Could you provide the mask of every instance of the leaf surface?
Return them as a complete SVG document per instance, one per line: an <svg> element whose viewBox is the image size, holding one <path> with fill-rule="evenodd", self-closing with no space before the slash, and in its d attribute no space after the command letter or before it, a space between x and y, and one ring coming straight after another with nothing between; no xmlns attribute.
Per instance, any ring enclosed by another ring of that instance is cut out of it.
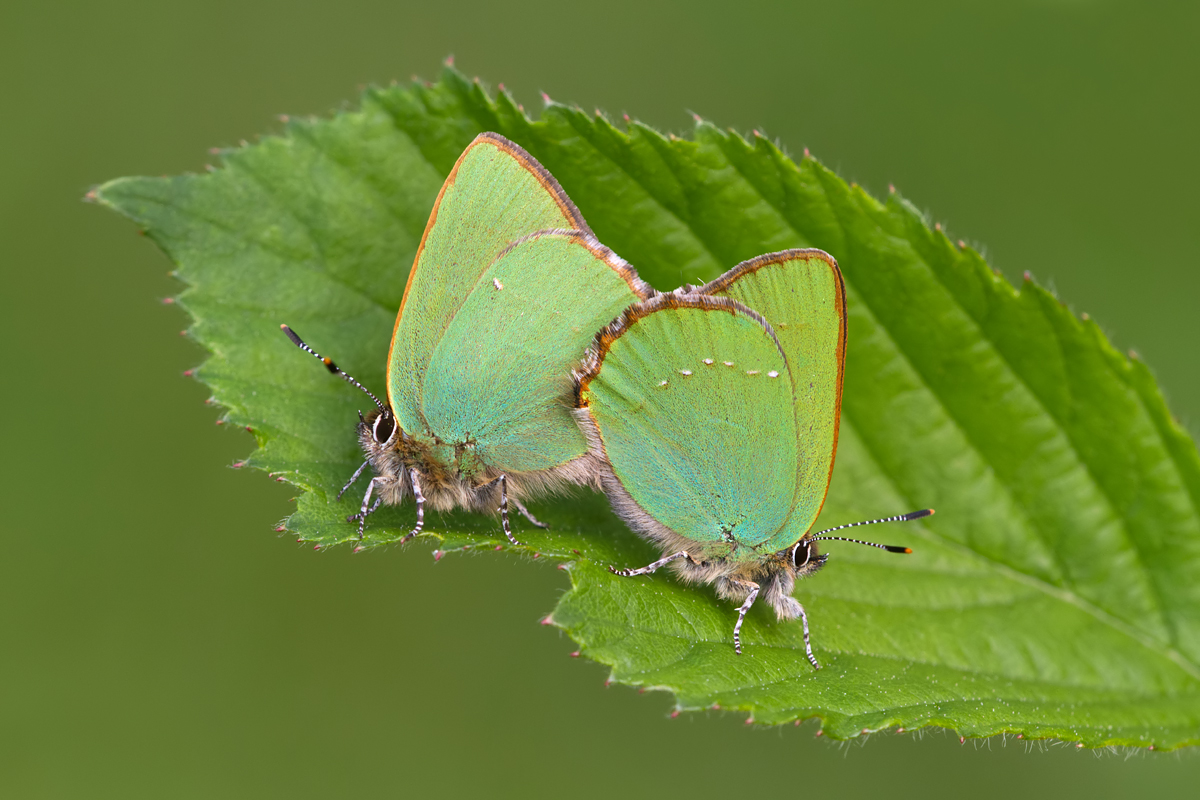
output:
<svg viewBox="0 0 1200 800"><path fill-rule="evenodd" d="M812 620L814 647L825 668L814 673L805 658L799 624L777 623L766 607L753 610L743 630L746 655L737 657L730 642L735 611L706 588L685 588L664 575L630 580L609 575L606 565L641 566L658 555L615 520L602 497L587 494L533 506L550 531L515 523L530 552L566 561L573 585L551 616L591 657L612 667L614 681L672 691L680 708L738 708L764 724L820 717L825 733L840 739L891 727L947 726L968 737L1010 733L1080 742L1173 748L1200 742L1200 459L1192 439L1173 421L1146 365L1115 350L1092 321L1081 320L1032 280L1015 289L970 249L958 247L894 192L882 203L807 157L795 162L761 136L749 140L698 121L691 139L669 138L635 122L620 130L604 118L553 103L533 122L502 92L496 99L449 68L437 84L366 90L359 110L288 123L284 133L222 154L222 166L205 175L118 179L95 190L93 197L134 220L170 256L187 287L178 299L194 318L189 333L212 353L196 372L231 422L250 428L259 446L246 462L302 489L286 529L322 547L354 541L356 497L333 498L361 461L352 426L365 399L295 349L278 331L284 321L369 387L382 390L390 334L410 265L438 188L459 154L479 131L494 130L523 145L557 177L600 237L660 290L711 279L742 259L790 247L819 247L835 255L844 271L849 307L849 339L841 436L835 473L820 527L932 506L938 516L872 537L914 546L908 558L835 543L828 567L796 589ZM504 539L493 516L431 514L424 534L443 550L501 547ZM405 534L414 522L413 506L383 509L371 518L367 546L383 546Z"/></svg>

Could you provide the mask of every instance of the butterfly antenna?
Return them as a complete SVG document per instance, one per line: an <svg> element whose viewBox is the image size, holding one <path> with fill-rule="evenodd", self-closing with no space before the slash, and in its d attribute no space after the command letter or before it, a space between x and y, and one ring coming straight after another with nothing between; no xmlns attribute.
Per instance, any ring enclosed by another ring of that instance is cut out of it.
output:
<svg viewBox="0 0 1200 800"><path fill-rule="evenodd" d="M296 346L320 360L330 372L338 375L367 394L385 415L389 411L374 394L354 378L339 368L330 358L321 356L304 342L288 325L284 324L280 328Z"/></svg>
<svg viewBox="0 0 1200 800"><path fill-rule="evenodd" d="M887 550L888 552L908 554L912 552L911 548L906 547L885 545L844 537L822 536L821 534L829 533L835 531L865 525L897 521L909 521L933 515L935 513L933 509L923 509L918 511L896 516L847 524L824 530L810 537L811 541L828 540L844 541L861 544Z"/></svg>

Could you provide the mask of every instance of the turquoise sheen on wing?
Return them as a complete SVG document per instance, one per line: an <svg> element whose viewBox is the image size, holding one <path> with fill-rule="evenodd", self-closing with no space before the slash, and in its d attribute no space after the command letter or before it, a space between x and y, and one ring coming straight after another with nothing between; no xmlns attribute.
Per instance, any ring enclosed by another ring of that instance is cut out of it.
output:
<svg viewBox="0 0 1200 800"><path fill-rule="evenodd" d="M423 445L430 461L471 482L484 481L485 475L535 473L561 466L587 453L587 441L568 413L572 373L597 330L649 291L631 268L595 240L585 222L552 177L520 149L495 134L483 134L467 149L445 183L431 216L409 280L393 336L388 373L388 397L400 426L410 440Z"/></svg>
<svg viewBox="0 0 1200 800"><path fill-rule="evenodd" d="M498 258L483 274L452 319L433 354L423 388L423 408L428 430L444 441L473 441L476 458L510 472L528 472L552 468L584 454L588 446L581 431L564 409L564 398L572 392L571 373L597 330L637 299L624 279L576 235L543 234L518 243Z"/></svg>
<svg viewBox="0 0 1200 800"><path fill-rule="evenodd" d="M615 477L641 511L682 539L704 544L703 553L749 563L794 545L812 527L824 502L836 451L845 345L844 300L840 272L826 253L798 250L766 255L743 263L690 295L734 299L748 314L726 308L676 307L651 304L611 341L582 398L597 427Z"/></svg>
<svg viewBox="0 0 1200 800"><path fill-rule="evenodd" d="M436 347L457 311L492 261L510 242L539 230L577 228L576 222L557 197L547 191L537 176L491 140L478 140L468 149L447 180L427 226L422 245L413 266L393 335L388 372L388 396L401 428L412 433L425 429L422 408L426 375Z"/></svg>

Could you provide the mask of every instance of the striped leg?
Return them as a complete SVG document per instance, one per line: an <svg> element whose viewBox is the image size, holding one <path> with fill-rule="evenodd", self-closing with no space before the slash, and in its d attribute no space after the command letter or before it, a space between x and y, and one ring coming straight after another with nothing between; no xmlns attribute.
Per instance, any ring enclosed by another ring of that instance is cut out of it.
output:
<svg viewBox="0 0 1200 800"><path fill-rule="evenodd" d="M366 512L368 516L376 510L378 509L382 502L382 498L376 498L375 501ZM360 512L347 517L347 522L353 522L362 519L364 515Z"/></svg>
<svg viewBox="0 0 1200 800"><path fill-rule="evenodd" d="M521 502L514 496L511 501L519 513L520 513L535 526L545 529L549 528L548 524L541 522L531 514Z"/></svg>
<svg viewBox="0 0 1200 800"><path fill-rule="evenodd" d="M400 540L401 545L422 532L424 524L424 510L425 498L421 490L419 478L419 474L415 468L409 468L408 472L417 508L417 521L414 529Z"/></svg>
<svg viewBox="0 0 1200 800"><path fill-rule="evenodd" d="M507 482L505 474L501 474L498 479L500 484L501 501L500 506L500 511L503 531L510 542L514 545L522 545L511 533L508 512Z"/></svg>
<svg viewBox="0 0 1200 800"><path fill-rule="evenodd" d="M381 477L375 477L369 482L358 514L347 517L347 521L351 522L357 519L359 522L358 537L361 541L364 537L365 525L367 516L375 511L379 506L382 500L378 498L372 506L370 503L371 497L376 487L376 482L383 482L385 479Z"/></svg>
<svg viewBox="0 0 1200 800"><path fill-rule="evenodd" d="M748 581L730 581L739 585L749 588L749 593L744 603L738 610L738 619L734 627L734 635L733 635L736 653L740 655L742 651L740 639L740 632L745 616L753 604L760 590L759 584Z"/></svg>
<svg viewBox="0 0 1200 800"><path fill-rule="evenodd" d="M807 614L803 606L798 603L800 611L800 617L802 621L804 641L806 652L806 656L815 669L821 669L821 666L815 657L812 650L810 642L809 625Z"/></svg>
<svg viewBox="0 0 1200 800"><path fill-rule="evenodd" d="M694 563L694 561L687 551L679 551L641 568L620 570L610 565L609 571L620 576L629 577L645 574L649 574L666 565L681 558L685 558Z"/></svg>
<svg viewBox="0 0 1200 800"><path fill-rule="evenodd" d="M366 466L368 466L369 461L365 461L353 474L335 497L339 500L343 494L354 484Z"/></svg>

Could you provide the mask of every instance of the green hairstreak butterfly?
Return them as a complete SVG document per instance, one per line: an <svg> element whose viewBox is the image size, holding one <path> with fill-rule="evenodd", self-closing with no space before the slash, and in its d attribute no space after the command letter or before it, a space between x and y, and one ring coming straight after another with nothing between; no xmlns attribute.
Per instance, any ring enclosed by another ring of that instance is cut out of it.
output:
<svg viewBox="0 0 1200 800"><path fill-rule="evenodd" d="M526 151L495 133L482 133L467 147L448 176L435 203L409 276L393 332L387 374L387 405L283 325L293 342L370 396L378 407L359 421L357 431L366 459L341 491L346 492L368 465L374 469L355 520L362 540L367 517L383 503L397 504L414 497L418 521L406 540L423 530L425 506L437 509L500 510L504 533L515 544L507 513L508 498L529 521L541 526L520 501L573 484L597 485L600 465L571 416L571 370L600 328L631 304L655 294L627 263L599 243L557 181Z"/></svg>
<svg viewBox="0 0 1200 800"><path fill-rule="evenodd" d="M660 546L665 557L641 569L611 570L625 576L647 574L669 564L685 581L714 584L719 596L741 603L733 635L736 652L741 653L740 629L747 612L760 594L781 619L802 618L807 657L819 669L810 645L807 615L792 593L796 579L816 572L827 561L815 544L837 529L878 522L916 519L934 513L928 510L811 533L824 502L836 454L846 337L845 295L841 274L833 258L819 250L791 250L747 260L704 287L686 287L639 302L598 333L576 376L576 418L604 467L601 482L616 512L635 530ZM874 545L893 552L911 552L908 548Z"/></svg>

